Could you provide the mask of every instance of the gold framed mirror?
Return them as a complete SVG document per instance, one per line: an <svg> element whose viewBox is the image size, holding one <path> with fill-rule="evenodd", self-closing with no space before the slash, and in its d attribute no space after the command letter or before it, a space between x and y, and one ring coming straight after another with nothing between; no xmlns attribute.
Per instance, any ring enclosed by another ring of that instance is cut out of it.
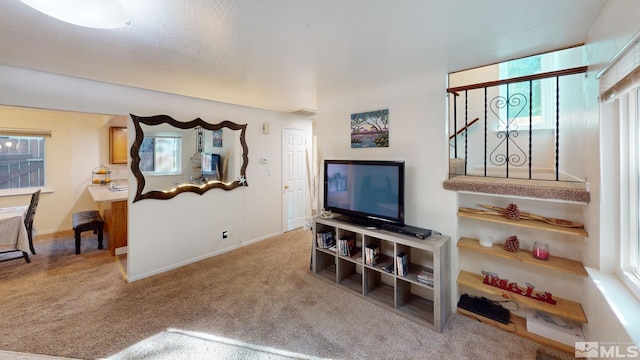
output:
<svg viewBox="0 0 640 360"><path fill-rule="evenodd" d="M201 195L213 188L231 190L241 186L248 186L246 178L246 170L248 163L248 148L246 142L246 124L238 124L226 120L217 124L210 124L199 118L186 122L180 122L167 115L159 115L144 117L130 114L135 130L135 139L130 151L132 172L137 181L136 192L133 202L145 199L168 200L184 192L193 192ZM192 144L194 150L193 155L189 156Z"/></svg>

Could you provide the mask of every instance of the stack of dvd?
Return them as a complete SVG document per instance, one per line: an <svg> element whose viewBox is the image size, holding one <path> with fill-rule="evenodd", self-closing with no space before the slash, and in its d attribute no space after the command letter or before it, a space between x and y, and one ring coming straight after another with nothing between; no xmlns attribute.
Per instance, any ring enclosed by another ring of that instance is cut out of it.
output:
<svg viewBox="0 0 640 360"><path fill-rule="evenodd" d="M417 278L419 282L430 286L433 287L434 285L433 273L427 270L422 270L417 274Z"/></svg>
<svg viewBox="0 0 640 360"><path fill-rule="evenodd" d="M332 232L318 232L317 235L317 247L323 249L327 249L333 246L334 245L333 234Z"/></svg>

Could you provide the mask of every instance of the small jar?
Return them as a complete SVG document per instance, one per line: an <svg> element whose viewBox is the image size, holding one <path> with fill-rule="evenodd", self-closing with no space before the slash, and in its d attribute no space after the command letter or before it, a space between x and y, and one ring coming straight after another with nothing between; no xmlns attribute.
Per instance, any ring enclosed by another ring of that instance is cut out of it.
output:
<svg viewBox="0 0 640 360"><path fill-rule="evenodd" d="M534 257L541 260L548 260L550 254L549 250L549 246L547 243L536 241L534 244L532 254L533 252L533 257Z"/></svg>
<svg viewBox="0 0 640 360"><path fill-rule="evenodd" d="M484 247L490 248L493 246L494 238L491 236L487 235L483 235L480 237L479 244Z"/></svg>

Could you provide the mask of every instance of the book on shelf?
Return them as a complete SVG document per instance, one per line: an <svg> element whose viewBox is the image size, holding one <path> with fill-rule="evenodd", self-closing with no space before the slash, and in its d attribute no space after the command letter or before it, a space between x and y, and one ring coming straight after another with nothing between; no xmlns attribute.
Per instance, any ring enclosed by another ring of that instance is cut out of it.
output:
<svg viewBox="0 0 640 360"><path fill-rule="evenodd" d="M528 332L535 334L572 346L577 342L582 342L586 341L580 324L574 321L553 315L537 310L528 309L526 313L526 327Z"/></svg>
<svg viewBox="0 0 640 360"><path fill-rule="evenodd" d="M380 253L380 247L374 244L370 244L365 247L365 265L371 266L375 266L379 263Z"/></svg>
<svg viewBox="0 0 640 360"><path fill-rule="evenodd" d="M334 245L334 241L333 234L332 232L318 232L316 236L317 236L317 247L320 248L325 249L329 248Z"/></svg>
<svg viewBox="0 0 640 360"><path fill-rule="evenodd" d="M403 277L407 275L409 270L407 254L404 252L402 252L397 255L396 260L397 275L398 275Z"/></svg>
<svg viewBox="0 0 640 360"><path fill-rule="evenodd" d="M358 248L356 248L356 244L355 239L340 239L338 240L339 250L339 255L342 256L349 256L349 257L353 256L359 252Z"/></svg>
<svg viewBox="0 0 640 360"><path fill-rule="evenodd" d="M434 286L434 283L433 272L425 269L426 270L421 270L417 275L418 282L431 286Z"/></svg>

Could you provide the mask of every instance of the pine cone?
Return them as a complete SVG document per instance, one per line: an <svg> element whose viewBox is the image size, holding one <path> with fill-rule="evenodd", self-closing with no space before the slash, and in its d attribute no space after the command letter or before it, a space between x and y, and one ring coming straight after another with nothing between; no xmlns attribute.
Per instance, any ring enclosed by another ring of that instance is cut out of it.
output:
<svg viewBox="0 0 640 360"><path fill-rule="evenodd" d="M512 220L517 221L521 219L520 212L517 205L515 203L511 203L506 207L505 212L505 216L510 220Z"/></svg>
<svg viewBox="0 0 640 360"><path fill-rule="evenodd" d="M513 235L508 238L507 239L504 244L504 247L506 251L513 252L517 252L519 249L520 244L519 240L517 236Z"/></svg>

